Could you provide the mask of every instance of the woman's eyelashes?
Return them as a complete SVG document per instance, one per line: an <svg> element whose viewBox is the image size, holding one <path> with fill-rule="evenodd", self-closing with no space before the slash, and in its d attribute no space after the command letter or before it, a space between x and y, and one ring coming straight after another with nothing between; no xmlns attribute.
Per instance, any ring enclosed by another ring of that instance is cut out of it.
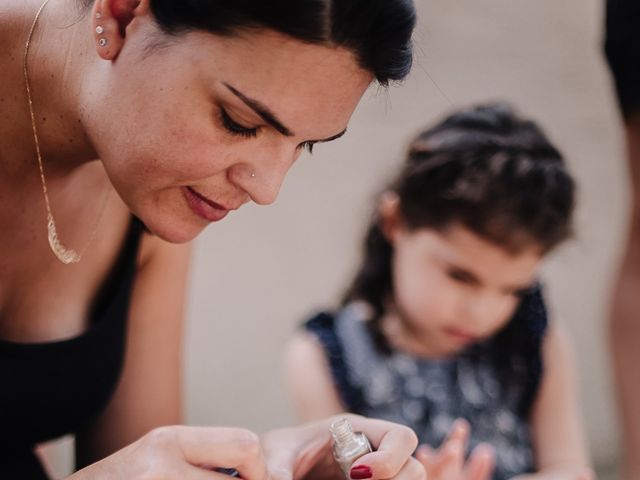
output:
<svg viewBox="0 0 640 480"><path fill-rule="evenodd" d="M242 125L231 118L231 117L224 108L220 108L220 119L223 126L230 134L250 138L256 137L258 133L259 127L249 127ZM315 142L310 141L306 141L299 144L297 148L303 148L310 153L312 153Z"/></svg>
<svg viewBox="0 0 640 480"><path fill-rule="evenodd" d="M315 143L307 141L302 143L297 147L299 148L303 148L309 152L311 155L313 152L313 147Z"/></svg>
<svg viewBox="0 0 640 480"><path fill-rule="evenodd" d="M239 135L245 137L256 137L258 132L258 127L248 127L244 126L233 120L225 110L221 107L220 112L221 123L227 131L233 135Z"/></svg>

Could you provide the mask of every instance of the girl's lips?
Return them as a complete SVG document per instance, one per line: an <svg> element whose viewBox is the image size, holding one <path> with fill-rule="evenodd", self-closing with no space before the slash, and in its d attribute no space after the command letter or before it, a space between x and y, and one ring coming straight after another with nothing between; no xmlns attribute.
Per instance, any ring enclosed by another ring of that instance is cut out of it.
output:
<svg viewBox="0 0 640 480"><path fill-rule="evenodd" d="M458 329L451 327L443 329L446 334L455 338L459 341L463 343L473 343L479 341L480 337Z"/></svg>
<svg viewBox="0 0 640 480"><path fill-rule="evenodd" d="M183 187L182 190L183 194L188 205L193 212L200 217L210 222L215 222L223 219L229 212L229 210L222 206L216 203L211 201L198 193L190 187Z"/></svg>

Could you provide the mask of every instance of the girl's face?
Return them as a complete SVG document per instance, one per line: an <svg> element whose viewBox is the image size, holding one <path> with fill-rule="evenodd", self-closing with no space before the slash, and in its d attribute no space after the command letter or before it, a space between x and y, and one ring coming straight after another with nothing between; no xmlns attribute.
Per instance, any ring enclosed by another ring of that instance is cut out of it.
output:
<svg viewBox="0 0 640 480"><path fill-rule="evenodd" d="M532 286L536 276L536 268L541 258L540 251L532 247L516 254L511 254L501 247L488 242L461 225L453 225L442 232L424 228L412 232L398 226L392 236L394 253L392 265L396 309L404 330L410 334L413 342L420 342L422 351L438 356L456 353L471 344L490 337L505 325L513 314L523 293Z"/></svg>
<svg viewBox="0 0 640 480"><path fill-rule="evenodd" d="M359 100L373 79L371 73L359 67L353 55L345 49L305 44L268 30L246 32L234 37L224 37L194 31L172 39L161 33L147 15L134 19L127 29L124 46L114 62L102 62L85 81L81 97L85 110L82 121L115 188L128 207L157 235L171 242L190 241L210 222L218 220L250 200L262 205L271 204L276 198L286 173L304 149L314 144L329 141L342 135ZM153 46L150 40L155 38L159 43Z"/></svg>

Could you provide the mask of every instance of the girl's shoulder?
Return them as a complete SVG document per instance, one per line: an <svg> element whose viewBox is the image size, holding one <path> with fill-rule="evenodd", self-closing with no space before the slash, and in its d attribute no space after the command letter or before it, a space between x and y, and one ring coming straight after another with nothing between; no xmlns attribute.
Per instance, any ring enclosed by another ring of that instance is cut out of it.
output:
<svg viewBox="0 0 640 480"><path fill-rule="evenodd" d="M327 310L318 312L303 322L302 327L305 332L311 334L319 344L327 361L334 383L344 405L351 411L357 412L362 410L364 400L362 387L360 379L368 376L374 365L379 365L385 361L378 351L369 332L368 320L371 316L371 312L367 305L362 303L350 303L336 310Z"/></svg>
<svg viewBox="0 0 640 480"><path fill-rule="evenodd" d="M302 328L317 337L322 344L330 347L336 344L370 343L370 337L368 324L372 314L371 310L366 303L358 302L354 302L343 306L336 310L323 310L316 313L302 323Z"/></svg>

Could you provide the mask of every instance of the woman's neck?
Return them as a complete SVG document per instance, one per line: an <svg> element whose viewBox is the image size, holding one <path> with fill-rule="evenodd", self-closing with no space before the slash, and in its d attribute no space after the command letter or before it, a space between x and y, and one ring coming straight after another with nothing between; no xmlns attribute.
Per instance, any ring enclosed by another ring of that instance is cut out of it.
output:
<svg viewBox="0 0 640 480"><path fill-rule="evenodd" d="M35 120L42 157L48 176L63 176L88 161L95 159L96 155L86 135L81 119L82 78L90 63L87 59L97 57L90 55L91 41L89 19L77 12L69 1L50 0L41 13L32 36L28 53L28 73ZM24 170L33 168L35 161L35 147L23 70L23 62L27 38L37 10L41 4L40 0L24 2L20 0L9 0L0 17L0 42L3 46L2 50L10 53L0 57L0 67L6 80L0 88L0 102L4 114L0 118L0 158L6 171L11 171L18 175Z"/></svg>

